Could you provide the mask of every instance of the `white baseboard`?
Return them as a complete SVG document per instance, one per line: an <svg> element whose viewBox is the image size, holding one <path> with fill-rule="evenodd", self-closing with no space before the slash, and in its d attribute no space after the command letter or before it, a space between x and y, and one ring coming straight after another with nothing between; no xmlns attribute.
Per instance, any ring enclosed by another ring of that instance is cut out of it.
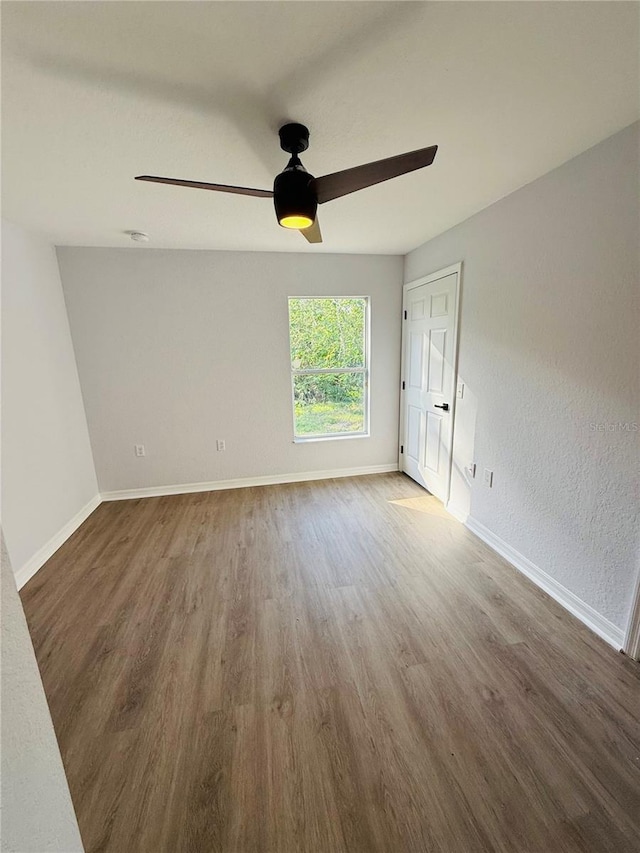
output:
<svg viewBox="0 0 640 853"><path fill-rule="evenodd" d="M556 580L517 551L478 521L469 516L464 524L470 530L517 569L541 588L594 632L617 650L621 650L624 642L624 632Z"/></svg>
<svg viewBox="0 0 640 853"><path fill-rule="evenodd" d="M397 462L388 464L368 466L358 468L327 470L224 480L208 482L191 483L124 490L102 492L101 496L104 501L124 500L222 490L309 481L394 472L398 470Z"/></svg>
<svg viewBox="0 0 640 853"><path fill-rule="evenodd" d="M16 584L19 590L29 581L44 564L77 529L100 504L102 500L100 495L96 495L42 547L24 564L15 573Z"/></svg>

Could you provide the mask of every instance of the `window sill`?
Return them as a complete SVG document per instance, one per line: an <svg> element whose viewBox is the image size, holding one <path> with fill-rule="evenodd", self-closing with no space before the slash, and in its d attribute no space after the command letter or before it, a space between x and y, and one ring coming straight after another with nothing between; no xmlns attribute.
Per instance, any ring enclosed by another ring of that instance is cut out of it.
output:
<svg viewBox="0 0 640 853"><path fill-rule="evenodd" d="M369 438L371 434L367 432L365 433L342 434L330 435L323 435L303 437L294 437L293 442L303 444L312 442L356 439Z"/></svg>

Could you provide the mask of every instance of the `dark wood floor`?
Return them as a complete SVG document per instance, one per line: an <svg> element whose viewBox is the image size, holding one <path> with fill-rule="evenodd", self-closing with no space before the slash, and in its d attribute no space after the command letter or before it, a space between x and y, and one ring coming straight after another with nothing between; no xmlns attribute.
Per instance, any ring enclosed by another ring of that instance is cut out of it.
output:
<svg viewBox="0 0 640 853"><path fill-rule="evenodd" d="M640 686L638 666L604 644L443 511L440 504L401 474L386 475L103 504L22 591L24 602L86 849L119 853L213 851L441 853L636 853L640 848Z"/></svg>

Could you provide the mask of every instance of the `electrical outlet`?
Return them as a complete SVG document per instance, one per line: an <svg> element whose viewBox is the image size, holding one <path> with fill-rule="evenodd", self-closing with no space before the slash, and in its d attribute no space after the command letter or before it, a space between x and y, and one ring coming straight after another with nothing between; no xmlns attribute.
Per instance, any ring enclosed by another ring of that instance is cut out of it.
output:
<svg viewBox="0 0 640 853"><path fill-rule="evenodd" d="M225 440L218 440L217 439L216 444L217 451L225 451L226 449L226 445Z"/></svg>
<svg viewBox="0 0 640 853"><path fill-rule="evenodd" d="M493 473L490 469L484 468L484 480L485 484L491 488L493 485Z"/></svg>
<svg viewBox="0 0 640 853"><path fill-rule="evenodd" d="M141 444L139 445L135 445L134 448L135 456L138 457L143 457L146 455L145 446Z"/></svg>

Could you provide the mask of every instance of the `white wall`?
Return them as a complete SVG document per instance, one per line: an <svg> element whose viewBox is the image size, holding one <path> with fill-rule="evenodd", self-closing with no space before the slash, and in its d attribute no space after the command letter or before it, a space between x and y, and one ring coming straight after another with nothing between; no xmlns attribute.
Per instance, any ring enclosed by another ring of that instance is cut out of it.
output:
<svg viewBox="0 0 640 853"><path fill-rule="evenodd" d="M465 397L457 402L452 501L457 511L478 521L621 629L626 622L637 565L638 536L636 483L640 432L593 428L597 424L640 423L638 352L639 241L638 130L637 123L410 253L405 260L405 282L463 260L459 376L466 384ZM495 470L493 490L482 484L483 468ZM474 459L480 469L474 481L463 470Z"/></svg>
<svg viewBox="0 0 640 853"><path fill-rule="evenodd" d="M54 248L10 223L2 222L2 418L2 521L11 561L17 574L98 492L83 404Z"/></svg>
<svg viewBox="0 0 640 853"><path fill-rule="evenodd" d="M401 257L157 250L147 248L103 249L59 247L58 255L100 487L104 491L392 464L397 460L398 400L402 263ZM292 442L292 425L287 296L292 295L370 295L372 324L371 406L371 437L298 444ZM145 444L146 458L134 457L134 444ZM216 452L216 439L226 440L226 452Z"/></svg>
<svg viewBox="0 0 640 853"><path fill-rule="evenodd" d="M1 673L2 714L1 809L0 850L4 853L44 853L48 851L67 853L84 850L77 823L62 763L27 626L3 540L1 559L2 566Z"/></svg>

